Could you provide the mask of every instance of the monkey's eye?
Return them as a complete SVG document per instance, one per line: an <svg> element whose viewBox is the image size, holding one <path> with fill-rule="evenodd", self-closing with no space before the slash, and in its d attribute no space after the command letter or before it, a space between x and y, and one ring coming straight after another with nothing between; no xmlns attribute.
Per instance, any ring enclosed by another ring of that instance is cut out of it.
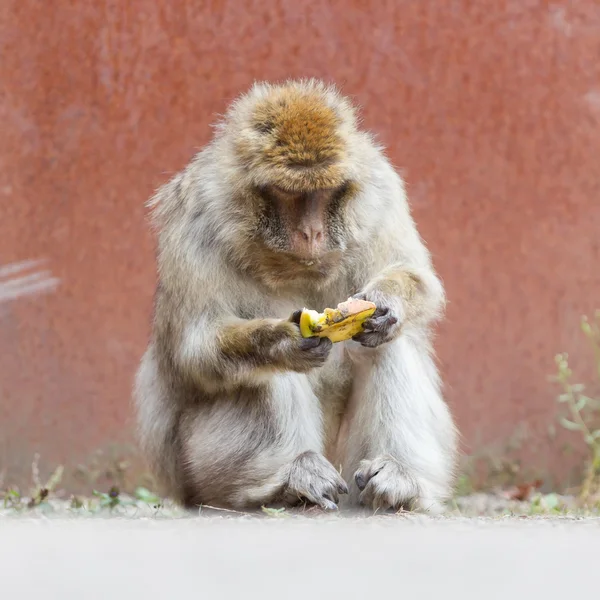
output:
<svg viewBox="0 0 600 600"><path fill-rule="evenodd" d="M263 191L272 197L278 198L282 200L293 200L299 195L295 193L275 185L268 185Z"/></svg>
<svg viewBox="0 0 600 600"><path fill-rule="evenodd" d="M344 199L350 195L354 189L354 184L350 181L346 181L341 185L331 191L331 196L330 196L333 201L338 202Z"/></svg>
<svg viewBox="0 0 600 600"><path fill-rule="evenodd" d="M272 185L271 188L277 193L289 195L294 195L293 192L276 185Z"/></svg>

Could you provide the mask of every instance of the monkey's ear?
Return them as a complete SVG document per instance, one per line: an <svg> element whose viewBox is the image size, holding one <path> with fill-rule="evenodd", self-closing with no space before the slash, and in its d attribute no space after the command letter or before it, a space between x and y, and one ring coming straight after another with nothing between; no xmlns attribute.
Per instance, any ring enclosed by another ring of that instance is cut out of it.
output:
<svg viewBox="0 0 600 600"><path fill-rule="evenodd" d="M292 314L289 319L290 322L294 323L299 326L300 324L300 320L302 312L302 309L294 311Z"/></svg>

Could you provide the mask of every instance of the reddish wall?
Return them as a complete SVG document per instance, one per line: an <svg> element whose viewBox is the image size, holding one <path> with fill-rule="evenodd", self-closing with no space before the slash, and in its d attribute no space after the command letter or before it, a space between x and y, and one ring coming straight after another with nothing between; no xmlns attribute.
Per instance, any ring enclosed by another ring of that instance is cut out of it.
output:
<svg viewBox="0 0 600 600"><path fill-rule="evenodd" d="M542 469L559 464L559 449L548 440L547 429L554 417L553 393L545 378L553 369L553 354L565 348L575 357L584 355L578 328L579 315L600 305L600 60L600 8L595 0L548 2L541 0L449 0L441 2L337 0L163 1L147 0L41 3L30 0L3 0L0 12L0 319L0 463L15 475L28 472L33 451L40 451L46 464L81 461L94 449L131 439L129 393L132 377L147 338L154 281L153 246L142 207L150 193L210 138L209 122L253 80L315 75L336 81L365 108L365 124L377 132L408 181L415 214L447 286L450 304L438 345L448 391L469 452L510 436L521 422L533 437L522 452L528 462ZM48 262L28 269L39 279L27 288L12 267L31 258Z"/></svg>

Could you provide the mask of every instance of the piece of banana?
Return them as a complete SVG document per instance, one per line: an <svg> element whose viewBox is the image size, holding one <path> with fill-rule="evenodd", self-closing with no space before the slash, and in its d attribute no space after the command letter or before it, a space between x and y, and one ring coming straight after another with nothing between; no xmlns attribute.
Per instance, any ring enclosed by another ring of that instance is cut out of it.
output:
<svg viewBox="0 0 600 600"><path fill-rule="evenodd" d="M327 337L334 343L348 340L362 331L365 320L372 316L376 309L376 305L372 302L350 298L346 301L341 303L334 309L326 308L323 313L304 308L301 314L299 323L301 335L305 337Z"/></svg>

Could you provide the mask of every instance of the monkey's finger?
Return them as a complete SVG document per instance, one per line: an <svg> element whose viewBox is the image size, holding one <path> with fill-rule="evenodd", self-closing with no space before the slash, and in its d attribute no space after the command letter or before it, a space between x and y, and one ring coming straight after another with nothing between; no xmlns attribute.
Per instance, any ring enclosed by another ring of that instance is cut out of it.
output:
<svg viewBox="0 0 600 600"><path fill-rule="evenodd" d="M374 511L386 511L394 508L393 504L388 496L384 494L377 495L373 494L370 503Z"/></svg>
<svg viewBox="0 0 600 600"><path fill-rule="evenodd" d="M383 317L389 314L390 310L389 307L385 306L378 306L373 314L369 320L378 318Z"/></svg>
<svg viewBox="0 0 600 600"><path fill-rule="evenodd" d="M332 488L332 491L328 493L324 493L323 496L324 499L329 501L337 505L339 501L339 497L337 492L338 491Z"/></svg>
<svg viewBox="0 0 600 600"><path fill-rule="evenodd" d="M363 347L374 348L382 344L384 340L383 336L378 332L364 332L356 335L351 339L361 344Z"/></svg>
<svg viewBox="0 0 600 600"><path fill-rule="evenodd" d="M319 347L321 343L321 338L315 337L308 338L301 338L298 343L299 350L310 350Z"/></svg>
<svg viewBox="0 0 600 600"><path fill-rule="evenodd" d="M385 462L378 458L372 461L366 460L361 461L358 469L355 473L354 478L359 490L363 491L368 483L383 467Z"/></svg>
<svg viewBox="0 0 600 600"><path fill-rule="evenodd" d="M372 485L367 485L363 489L359 497L359 502L365 506L372 508L373 501L374 497L374 489Z"/></svg>
<svg viewBox="0 0 600 600"><path fill-rule="evenodd" d="M328 338L319 338L320 342L317 347L318 347L322 354L324 355L328 354L331 349L333 345L333 342Z"/></svg>
<svg viewBox="0 0 600 600"><path fill-rule="evenodd" d="M328 356L332 347L333 343L327 338L316 338L320 342L312 346L307 349L310 354L310 356L314 357L316 361L324 361Z"/></svg>
<svg viewBox="0 0 600 600"><path fill-rule="evenodd" d="M290 317L289 316L289 321L298 325L300 324L300 317L301 319L302 310L300 309L295 311L294 311Z"/></svg>
<svg viewBox="0 0 600 600"><path fill-rule="evenodd" d="M374 510L386 510L391 506L387 498L387 494L383 493L378 489L373 480L369 480L363 491L361 493L359 497L359 502L364 505Z"/></svg>
<svg viewBox="0 0 600 600"><path fill-rule="evenodd" d="M326 510L337 510L338 508L337 504L330 500L324 497L317 504Z"/></svg>
<svg viewBox="0 0 600 600"><path fill-rule="evenodd" d="M360 491L363 491L365 487L368 480L367 479L366 474L362 471L357 471L355 475L355 480L356 484Z"/></svg>
<svg viewBox="0 0 600 600"><path fill-rule="evenodd" d="M366 294L363 291L352 296L353 299L362 300L367 300Z"/></svg>
<svg viewBox="0 0 600 600"><path fill-rule="evenodd" d="M363 328L363 332L367 333L375 331L384 331L388 329L394 325L398 322L398 318L394 315L389 313L389 309L386 309L386 313L378 317L372 317L368 319L364 322Z"/></svg>
<svg viewBox="0 0 600 600"><path fill-rule="evenodd" d="M307 502L318 506L326 510L337 510L337 504L330 498L326 497L326 494L322 494L318 491L312 486L310 486L310 489L305 489L298 493L297 497Z"/></svg>
<svg viewBox="0 0 600 600"><path fill-rule="evenodd" d="M335 500L337 503L337 494L349 494L349 489L347 484L335 467L331 466L332 489L336 490L332 493L336 494Z"/></svg>
<svg viewBox="0 0 600 600"><path fill-rule="evenodd" d="M387 464L389 464L390 459L383 456L379 456L370 462L366 471L369 480L376 476Z"/></svg>

